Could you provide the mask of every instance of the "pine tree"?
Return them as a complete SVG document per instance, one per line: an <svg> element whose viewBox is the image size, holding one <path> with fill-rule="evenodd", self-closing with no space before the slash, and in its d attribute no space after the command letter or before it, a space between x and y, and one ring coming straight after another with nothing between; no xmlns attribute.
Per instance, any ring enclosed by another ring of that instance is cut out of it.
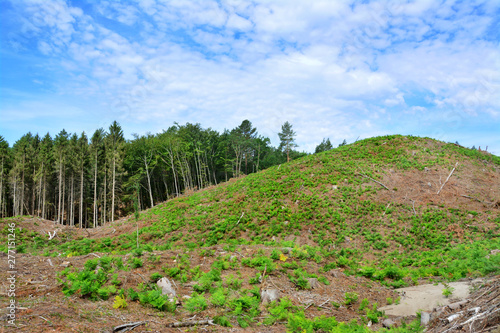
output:
<svg viewBox="0 0 500 333"><path fill-rule="evenodd" d="M315 152L316 153L318 153L333 149L333 147L328 137L328 139L323 138L323 141L316 147Z"/></svg>
<svg viewBox="0 0 500 333"><path fill-rule="evenodd" d="M287 156L287 162L291 161L290 160L290 151L295 147L297 147L297 143L296 145L295 140L296 133L293 131L292 126L287 120L282 126L282 130L278 135L281 141L280 146L279 145L280 150L285 151Z"/></svg>
<svg viewBox="0 0 500 333"><path fill-rule="evenodd" d="M243 154L245 161L245 173L248 174L248 160L251 155L255 137L257 136L257 129L252 127L252 123L248 120L244 120L239 127L238 127L243 139L242 146L243 144Z"/></svg>

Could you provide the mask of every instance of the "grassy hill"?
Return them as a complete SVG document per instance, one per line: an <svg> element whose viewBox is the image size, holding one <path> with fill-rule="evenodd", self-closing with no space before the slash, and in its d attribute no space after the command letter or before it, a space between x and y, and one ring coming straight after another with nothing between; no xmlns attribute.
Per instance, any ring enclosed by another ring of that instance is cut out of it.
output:
<svg viewBox="0 0 500 333"><path fill-rule="evenodd" d="M84 329L86 321L98 321L97 327L108 327L121 322L114 319L118 314L134 321L147 314L154 317L162 328L168 322L179 322L196 315L196 319L211 318L218 324L207 328L217 332L223 326L280 331L313 331L364 332L363 324L373 323L372 329L379 329L382 316L377 307L396 301L398 296L391 288L431 281L447 281L499 273L500 255L492 251L500 248L500 157L427 138L396 136L386 136L364 140L326 152L313 155L177 198L140 213L96 229L79 230L28 217L3 219L2 244L5 250L9 223L17 223L17 247L20 265L26 265L27 274L20 273L20 282L35 273L52 280L51 290L67 321L54 319L54 325L77 330ZM180 304L171 303L156 290L154 282L164 276L174 281ZM282 301L261 305L260 290L275 289L280 291ZM110 311L107 322L99 322L98 307ZM20 298L21 305L29 308L36 307L33 298ZM58 235L48 242L46 232L55 230ZM409 325L392 331L419 331ZM37 290L34 297L47 297L46 290ZM28 296L34 285L27 283L24 293ZM64 260L70 263L68 268L60 267ZM357 324L339 325L355 319ZM91 312L82 318L81 309ZM150 322L152 330L157 324Z"/></svg>

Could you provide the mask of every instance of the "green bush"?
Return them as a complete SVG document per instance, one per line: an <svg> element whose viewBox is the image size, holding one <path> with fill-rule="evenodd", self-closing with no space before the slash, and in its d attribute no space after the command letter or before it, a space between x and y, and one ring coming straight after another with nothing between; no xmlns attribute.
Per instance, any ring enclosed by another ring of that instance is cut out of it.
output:
<svg viewBox="0 0 500 333"><path fill-rule="evenodd" d="M222 288L218 288L212 295L211 300L210 300L213 305L221 307L225 305L228 291L227 290L227 289Z"/></svg>
<svg viewBox="0 0 500 333"><path fill-rule="evenodd" d="M151 274L150 279L152 282L156 282L164 277L163 276L161 273L154 272L156 273Z"/></svg>
<svg viewBox="0 0 500 333"><path fill-rule="evenodd" d="M221 273L218 269L213 269L206 273L202 273L201 277L198 279L197 284L193 286L194 290L199 293L210 290L211 287L213 282L216 282L221 280Z"/></svg>
<svg viewBox="0 0 500 333"><path fill-rule="evenodd" d="M130 263L133 269L134 268L138 268L143 266L143 260L137 257L131 257L130 259Z"/></svg>
<svg viewBox="0 0 500 333"><path fill-rule="evenodd" d="M195 293L189 299L185 301L185 305L184 306L188 311L192 313L196 312L200 312L206 309L207 307L207 302L203 294L200 295Z"/></svg>
<svg viewBox="0 0 500 333"><path fill-rule="evenodd" d="M346 292L345 295L345 299L344 304L347 306L351 305L357 301L359 296L357 293L353 292Z"/></svg>

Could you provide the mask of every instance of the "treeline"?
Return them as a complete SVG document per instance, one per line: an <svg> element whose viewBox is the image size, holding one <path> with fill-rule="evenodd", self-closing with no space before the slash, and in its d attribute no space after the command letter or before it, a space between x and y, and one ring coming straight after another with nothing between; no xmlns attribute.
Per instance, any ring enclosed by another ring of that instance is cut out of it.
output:
<svg viewBox="0 0 500 333"><path fill-rule="evenodd" d="M53 220L61 224L83 227L95 227L129 214L136 210L142 210L186 192L204 188L243 174L249 174L306 154L294 150L295 145L293 128L287 121L282 127L282 131L279 135L281 142L280 147L272 147L269 138L260 136L249 120L245 120L238 127L220 133L209 128L204 130L200 124L176 124L159 134L135 135L133 140L125 140L122 128L115 120L107 130L97 129L90 138L84 133L78 134L61 131L53 139L48 133L43 137L29 133L21 137L12 147L0 135L0 217L6 217L27 214Z"/></svg>

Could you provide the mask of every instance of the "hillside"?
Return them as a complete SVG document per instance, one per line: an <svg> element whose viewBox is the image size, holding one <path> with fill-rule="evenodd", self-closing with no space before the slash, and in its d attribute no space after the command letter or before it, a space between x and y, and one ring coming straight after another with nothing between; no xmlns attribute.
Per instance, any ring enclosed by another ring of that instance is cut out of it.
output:
<svg viewBox="0 0 500 333"><path fill-rule="evenodd" d="M213 318L215 325L201 326L203 330L222 331L224 326L250 331L318 331L363 332L364 328L351 324L347 326L337 324L355 319L359 325L371 324L370 329L380 329L383 315L377 308L397 301L398 295L393 288L433 281L447 282L467 278L499 274L500 268L500 242L500 157L427 138L387 136L364 140L322 153L309 156L168 201L151 209L95 229L82 230L31 217L2 219L2 250L7 251L8 224L16 223L17 254L17 297L21 308L18 323L23 331L102 331L127 322L149 321L135 330L178 331L178 328L165 328L166 323ZM170 303L155 290L155 281L167 276L175 286L178 304ZM262 305L260 291L269 289L279 290L281 301ZM391 331L418 332L408 317L406 329L403 318L394 318L400 327ZM1 278L6 281L8 269L3 269ZM48 241L48 231L57 235ZM115 303L116 295L124 296Z"/></svg>

